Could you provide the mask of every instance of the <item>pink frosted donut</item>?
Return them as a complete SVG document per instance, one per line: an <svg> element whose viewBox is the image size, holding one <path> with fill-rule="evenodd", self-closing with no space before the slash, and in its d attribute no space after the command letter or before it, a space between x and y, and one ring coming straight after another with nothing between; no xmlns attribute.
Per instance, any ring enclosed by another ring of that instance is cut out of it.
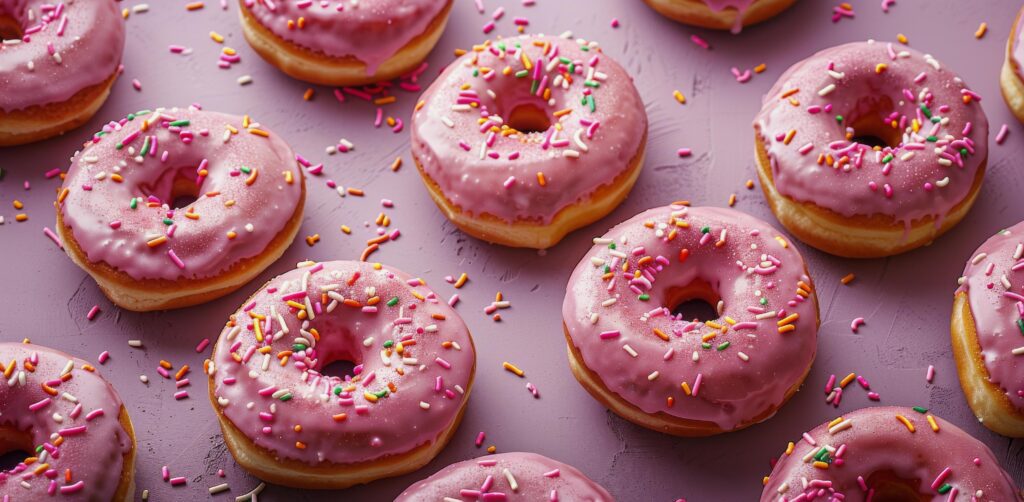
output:
<svg viewBox="0 0 1024 502"><path fill-rule="evenodd" d="M736 430L770 418L798 389L814 360L819 320L816 294L800 253L769 225L743 213L729 209L670 206L648 210L615 227L594 242L569 279L562 312L573 374L598 401L628 420L651 429L683 436L701 436ZM691 321L672 311L691 299L717 306L717 316L705 321Z"/></svg>
<svg viewBox="0 0 1024 502"><path fill-rule="evenodd" d="M55 2L47 0L0 0L0 61L0 146L15 145L40 140L68 131L85 123L105 101L119 71L125 40L124 22L116 0L95 0L71 2Z"/></svg>
<svg viewBox="0 0 1024 502"><path fill-rule="evenodd" d="M647 4L662 15L680 22L701 27L717 29L728 29L735 33L739 33L743 27L766 21L791 6L797 0L644 0Z"/></svg>
<svg viewBox="0 0 1024 502"><path fill-rule="evenodd" d="M353 86L388 80L414 71L420 66L443 32L452 6L452 0L240 0L240 12L244 35L252 47L266 60L290 76L303 80L326 85Z"/></svg>
<svg viewBox="0 0 1024 502"><path fill-rule="evenodd" d="M208 366L211 400L219 417L225 441L238 463L262 479L284 485L308 488L340 488L413 471L425 465L445 446L459 424L467 402L475 370L475 350L468 329L456 312L428 289L423 281L388 267L361 262L335 261L320 263L307 262L267 283L231 317L220 337ZM322 368L336 361L350 361L357 366L343 377L321 374Z"/></svg>
<svg viewBox="0 0 1024 502"><path fill-rule="evenodd" d="M836 500L851 502L891 500L980 501L1023 501L1009 475L1005 473L989 448L951 423L927 413L923 408L875 407L853 411L804 433L802 439L790 443L767 478L760 500L764 502L802 502Z"/></svg>
<svg viewBox="0 0 1024 502"><path fill-rule="evenodd" d="M395 502L422 502L475 500L484 501L518 501L531 502L535 501L610 502L614 500L606 490L573 467L538 454L515 452L487 456L452 464L433 475L411 486L396 498Z"/></svg>
<svg viewBox="0 0 1024 502"><path fill-rule="evenodd" d="M1000 76L1000 83L1002 94L1007 104L1020 121L1024 123L1024 24L1022 20L1024 16L1024 6L1017 14L1007 42L1006 52Z"/></svg>
<svg viewBox="0 0 1024 502"><path fill-rule="evenodd" d="M290 147L279 137L247 118L188 108L140 112L106 126L74 157L58 197L58 232L66 250L74 262L91 274L111 301L124 308L139 311L181 307L200 303L230 293L257 275L279 257L291 243L301 222L305 195L304 176ZM181 200L194 196L193 203Z"/></svg>
<svg viewBox="0 0 1024 502"><path fill-rule="evenodd" d="M1024 221L991 237L977 249L968 262L955 295L951 323L953 352L957 365L961 383L969 404L981 423L993 431L1012 437L1024 437L1024 329Z"/></svg>
<svg viewBox="0 0 1024 502"><path fill-rule="evenodd" d="M647 133L646 111L629 74L592 42L545 36L523 36L483 43L451 64L423 95L412 120L412 154L432 198L455 225L477 238L505 245L543 249L552 246L571 231L599 219L616 207L628 194L641 170Z"/></svg>
<svg viewBox="0 0 1024 502"><path fill-rule="evenodd" d="M848 257L878 257L900 253L928 243L959 222L973 204L984 176L988 153L988 122L977 95L955 74L932 57L902 45L880 42L855 42L826 49L790 67L764 97L762 109L754 121L758 172L769 205L786 228L805 243L830 253Z"/></svg>
<svg viewBox="0 0 1024 502"><path fill-rule="evenodd" d="M89 363L58 351L31 344L0 343L0 435L0 453L22 450L32 455L8 471L0 471L0 500L11 502L67 499L93 501L133 501L136 445L133 428L126 409L112 386Z"/></svg>

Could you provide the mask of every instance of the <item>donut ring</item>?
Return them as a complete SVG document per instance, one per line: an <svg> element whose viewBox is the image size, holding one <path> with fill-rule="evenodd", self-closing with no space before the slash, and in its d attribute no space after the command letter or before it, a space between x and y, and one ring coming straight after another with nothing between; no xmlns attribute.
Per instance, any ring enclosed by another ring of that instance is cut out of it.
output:
<svg viewBox="0 0 1024 502"><path fill-rule="evenodd" d="M763 107L754 122L757 166L762 188L775 215L788 230L805 243L834 255L862 258L887 256L904 252L929 243L960 221L974 203L983 179L988 157L988 122L975 93L935 59L907 47L883 42L856 42L826 49L788 69L764 98Z"/></svg>
<svg viewBox="0 0 1024 502"><path fill-rule="evenodd" d="M649 6L662 15L678 22L705 28L724 30L728 29L734 33L739 33L742 28L763 22L774 17L794 4L796 0L644 0Z"/></svg>
<svg viewBox="0 0 1024 502"><path fill-rule="evenodd" d="M411 502L449 500L495 500L522 501L559 500L585 502L613 502L613 498L606 490L574 467L538 454L514 452L487 456L452 464L426 479L412 485L397 497L395 502Z"/></svg>
<svg viewBox="0 0 1024 502"><path fill-rule="evenodd" d="M988 500L1022 501L1020 494L989 448L954 425L921 409L898 407L877 407L860 409L820 425L789 444L766 480L760 502L828 500L843 499L848 501L875 500Z"/></svg>
<svg viewBox="0 0 1024 502"><path fill-rule="evenodd" d="M0 453L23 450L33 456L8 471L0 471L0 500L47 500L55 495L83 500L105 500L130 502L134 499L136 442L133 427L127 411L114 389L89 363L55 350L24 343L0 343L0 372L4 376L0 386L0 402L4 406L0 418Z"/></svg>
<svg viewBox="0 0 1024 502"><path fill-rule="evenodd" d="M241 466L258 477L274 483L303 488L341 488L414 471L432 460L452 437L465 410L475 372L475 349L468 330L458 314L426 287L423 281L382 265L359 262L337 261L315 264L309 261L267 283L230 318L207 364L211 397L229 450ZM319 373L326 365L339 360L351 361L357 366L343 378Z"/></svg>
<svg viewBox="0 0 1024 502"><path fill-rule="evenodd" d="M606 232L580 262L570 278L562 311L571 369L578 380L599 402L629 421L654 430L682 436L703 436L737 430L770 418L798 389L814 361L819 320L816 294L800 253L768 224L735 210L674 205L646 211ZM717 317L703 322L688 321L671 311L679 305L695 298L717 306Z"/></svg>
<svg viewBox="0 0 1024 502"><path fill-rule="evenodd" d="M262 58L288 75L301 80L330 86L356 86L389 80L413 72L421 65L444 31L452 5L452 0L378 0L365 4L354 2L343 4L312 2L290 2L259 0L240 0L240 15L245 39Z"/></svg>
<svg viewBox="0 0 1024 502"><path fill-rule="evenodd" d="M1010 36L1007 42L1006 55L1000 76L1000 87L1005 101L1019 121L1024 122L1024 24L1021 20L1024 15L1024 7L1018 13L1015 19Z"/></svg>
<svg viewBox="0 0 1024 502"><path fill-rule="evenodd" d="M642 167L647 134L646 111L628 73L599 49L596 43L545 36L522 36L481 44L449 65L424 94L412 119L412 155L432 198L450 221L471 236L502 245L542 249L551 247L571 231L600 219L622 202L634 184Z"/></svg>
<svg viewBox="0 0 1024 502"><path fill-rule="evenodd" d="M74 158L58 196L57 231L70 259L91 275L109 300L128 310L143 311L182 307L201 303L230 293L263 271L289 247L301 223L305 193L304 174L297 167L295 154L282 139L249 119L189 108L141 112L107 125ZM181 196L196 196L195 201L176 209L171 208Z"/></svg>
<svg viewBox="0 0 1024 502"><path fill-rule="evenodd" d="M26 0L0 3L0 39L9 39L0 44L0 132L0 147L28 143L52 137L78 127L88 121L105 101L118 74L125 44L125 24L116 2L111 0L68 2L52 2L48 0Z"/></svg>
<svg viewBox="0 0 1024 502"><path fill-rule="evenodd" d="M1012 437L1024 437L1024 368L1019 361L1024 351L1024 298L1019 289L1024 264L1024 221L988 239L972 256L968 262L955 295L951 324L953 354L956 361L961 384L971 408L982 424L1000 434Z"/></svg>

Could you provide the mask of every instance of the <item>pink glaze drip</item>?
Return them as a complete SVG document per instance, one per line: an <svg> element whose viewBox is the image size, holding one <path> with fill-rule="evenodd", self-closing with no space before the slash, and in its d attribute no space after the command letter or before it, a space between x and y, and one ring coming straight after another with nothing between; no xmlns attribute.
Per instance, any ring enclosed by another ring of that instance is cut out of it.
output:
<svg viewBox="0 0 1024 502"><path fill-rule="evenodd" d="M75 500L112 500L118 488L125 455L133 448L131 438L118 421L122 403L112 386L98 374L82 369L89 363L58 351L30 344L0 343L0 364L6 370L13 361L14 367L8 377L0 378L0 428L9 428L29 434L33 448L43 446L46 455L32 465L19 464L10 471L0 472L0 499L23 500L49 500L48 490L52 480L56 480L59 489L75 490L74 485L82 483L81 489L74 494ZM62 381L61 377L69 360L73 363L70 379ZM44 391L43 384L48 384L59 393L55 397ZM64 437L64 442L58 446L53 445L57 433ZM69 468L72 473L72 481L67 483L63 474ZM50 466L38 475L33 472L44 463ZM36 358L35 371L29 371L28 367ZM61 422L55 420L54 415L59 415Z"/></svg>
<svg viewBox="0 0 1024 502"><path fill-rule="evenodd" d="M39 105L64 102L85 88L103 83L118 70L125 42L125 25L119 11L118 3L113 0L96 0L69 2L54 2L47 0L0 0L0 18L10 18L26 33L19 44L9 40L0 45L0 111L11 112Z"/></svg>
<svg viewBox="0 0 1024 502"><path fill-rule="evenodd" d="M450 499L465 500L548 501L553 500L583 502L610 502L614 500L606 490L575 468L544 456L532 453L513 452L487 456L452 464L433 475L411 486L396 498L395 502L431 502Z"/></svg>
<svg viewBox="0 0 1024 502"><path fill-rule="evenodd" d="M412 151L425 173L439 185L447 199L471 215L489 214L509 222L520 220L550 222L561 209L587 198L600 187L607 186L629 169L630 161L638 155L648 127L644 106L627 72L600 50L573 40L543 36L523 36L489 43L486 49L464 55L451 64L420 98L426 104L414 114L412 122ZM546 131L501 136L500 128L516 108L530 105L543 111L552 123ZM543 85L552 90L549 102L537 96ZM494 129L480 127L479 119L487 117ZM573 111L558 117L552 114L567 108ZM522 58L530 59L532 70L526 70ZM547 186L541 186L537 173L543 173ZM583 83L597 80L600 87L589 87ZM484 67L493 70L473 76ZM564 129L556 132L554 123L560 123ZM507 76L501 72L506 66L512 70ZM572 66L571 85L563 76L569 75ZM566 58L571 64L560 63L557 58ZM589 100L594 100L594 110L590 111ZM514 76L524 70L527 76ZM588 96L588 105L580 104ZM470 89L459 89L465 83Z"/></svg>
<svg viewBox="0 0 1024 502"><path fill-rule="evenodd" d="M1024 410L1024 355L1013 355L1013 350L1024 346L1024 267L1024 259L1020 256L1014 257L1018 252L1018 246L1024 245L1024 221L990 238L975 251L965 268L962 283L956 293L967 293L982 355L991 382L1001 388L1011 403L1019 410ZM1010 288L1003 283L1004 277Z"/></svg>
<svg viewBox="0 0 1024 502"><path fill-rule="evenodd" d="M425 32L431 22L451 4L451 0L320 0L297 2L293 0L241 0L242 8L246 8L258 22L280 38L314 52L337 58L353 57L366 64L368 75L374 75L378 67L414 39ZM288 28L289 21L297 23L300 17L304 18L305 28Z"/></svg>
<svg viewBox="0 0 1024 502"><path fill-rule="evenodd" d="M748 425L782 403L788 390L798 383L815 356L817 328L817 301L813 291L806 300L796 294L801 281L812 288L800 253L769 225L737 210L672 206L650 209L613 228L601 238L576 267L568 283L562 316L573 343L582 355L583 361L616 394L647 413L661 412L684 419L713 423L726 430ZM692 323L671 313L670 290L687 286L699 280L707 281L724 302L721 315L704 323ZM794 331L779 333L778 321L797 313ZM641 277L634 280L639 261L648 256L655 260L640 268ZM607 267L614 272L613 285L603 278ZM702 346L702 336L717 332L706 347ZM681 387L684 381L694 394L689 396ZM622 272L622 260L628 260L630 270ZM681 250L689 250L685 259L680 263ZM713 326L732 326L725 333ZM670 339L665 341L653 330L657 329ZM651 296L648 301L639 300L641 293ZM637 354L634 358L626 348L627 344ZM676 404L669 406L666 398L672 397ZM724 244L718 245L724 230Z"/></svg>
<svg viewBox="0 0 1024 502"><path fill-rule="evenodd" d="M982 500L1021 501L1012 480L1002 469L992 452L982 443L947 421L933 416L940 432L934 432L925 415L910 408L898 407L863 408L841 417L851 423L830 435L828 423L820 425L805 435L817 444L812 446L806 439L798 439L791 454L783 453L772 471L761 497L762 502L788 501L801 502L843 499L847 502L869 501L868 494L873 488L871 474L889 472L914 485L910 487L936 501L959 500ZM840 456L836 450L829 454L828 469L813 466L814 459L803 461L807 455L814 455L825 447L844 450ZM903 416L914 426L913 434L896 416ZM938 493L944 483L951 487L948 493ZM951 490L956 490L960 497L949 497ZM864 486L857 480L863 478Z"/></svg>
<svg viewBox="0 0 1024 502"><path fill-rule="evenodd" d="M1012 29L1011 36L1008 42L1008 54L1012 63L1014 71L1020 79L1024 80L1024 25L1021 21L1024 16L1024 6L1018 13Z"/></svg>
<svg viewBox="0 0 1024 502"><path fill-rule="evenodd" d="M732 9L736 11L736 18L733 25L730 30L733 33L738 33L742 30L745 13L756 0L703 0L703 3L709 7L712 11L719 12L723 11L727 9Z"/></svg>
<svg viewBox="0 0 1024 502"><path fill-rule="evenodd" d="M977 172L987 157L988 121L977 99L965 105L963 92L970 92L955 74L927 56L905 46L881 42L857 42L826 49L788 68L767 95L753 125L766 146L776 187L782 195L800 202L809 202L844 216L885 215L905 224L930 216L938 221L968 195ZM876 153L867 144L846 142L846 127L862 119L874 120L882 127L894 119L903 135L899 144ZM850 160L842 166L818 165L818 156L831 154L838 165L844 155ZM937 128L929 121L921 106L926 105L932 116L949 121ZM911 130L912 119L923 121L919 135ZM942 156L934 151L941 148L951 166L942 165ZM974 151L965 157L958 151L962 147ZM795 129L788 145L783 137ZM780 96L797 88L797 92L785 98ZM835 118L840 115L845 118L841 126ZM934 130L937 141L927 140ZM877 64L887 65L878 73Z"/></svg>
<svg viewBox="0 0 1024 502"><path fill-rule="evenodd" d="M109 124L74 158L62 188L68 191L59 211L90 263L105 263L135 279L198 279L214 277L244 259L259 255L286 226L302 196L304 179L290 147L274 132L263 138L250 130L266 131L256 122L246 131L240 117L188 108L149 112ZM172 211L175 179L195 185L196 202ZM168 237L164 243L151 247L148 243L160 236ZM156 137L156 149L141 157L146 144L152 145ZM207 175L200 180L199 169L205 159ZM131 199L138 197L135 210L131 208ZM188 121L188 125L172 126L177 121ZM123 182L114 181L115 173L123 177ZM228 126L237 129L237 134L228 133ZM292 183L287 182L285 172L291 173ZM142 132L143 120L150 125ZM117 146L130 139L121 149Z"/></svg>
<svg viewBox="0 0 1024 502"><path fill-rule="evenodd" d="M392 268L358 262L334 261L315 265L309 262L270 281L231 317L234 322L224 328L213 355L212 387L225 417L259 446L283 457L311 464L362 462L404 453L435 440L452 424L469 393L475 365L475 350L467 328L457 313L418 280ZM344 377L321 375L318 371L332 362L344 360L356 363L360 369ZM308 324L298 319L297 312L284 299L321 309ZM339 302L337 294L364 307L372 297L378 297L377 313ZM253 315L266 316L261 327L265 342L257 341ZM283 367L278 357L282 351L294 351ZM251 351L264 346L272 348L266 356ZM366 393L389 392L386 397L368 398ZM318 332L321 340L311 346L313 329ZM284 401L278 392L286 392L293 397ZM397 354L398 343L403 343L403 354ZM307 445L303 450L296 446L297 440ZM294 346L301 343L307 348L300 350ZM394 306L386 304L397 296ZM344 413L341 421L332 417ZM388 392L392 383L397 391ZM301 433L293 428L302 425ZM322 294L329 296L324 304Z"/></svg>

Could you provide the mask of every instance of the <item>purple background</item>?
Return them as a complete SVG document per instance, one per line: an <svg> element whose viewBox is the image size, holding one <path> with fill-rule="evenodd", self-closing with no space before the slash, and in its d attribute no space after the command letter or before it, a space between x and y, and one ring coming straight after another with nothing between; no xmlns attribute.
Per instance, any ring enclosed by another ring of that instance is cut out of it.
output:
<svg viewBox="0 0 1024 502"><path fill-rule="evenodd" d="M456 291L442 278L465 271L470 277L458 308L473 332L478 350L477 380L464 422L447 449L422 471L337 493L311 492L268 486L263 498L389 500L411 483L451 463L485 454L472 443L480 430L501 452L529 450L574 464L622 500L751 500L758 496L771 459L804 430L869 403L861 388L849 388L838 411L824 403L823 385L830 374L862 373L882 397L882 404L923 405L989 444L1018 482L1024 482L1022 443L995 435L978 424L965 403L950 354L949 317L956 280L974 249L989 235L1024 218L1024 182L1020 163L1024 134L999 95L998 76L1008 32L1019 3L1011 1L900 0L884 15L877 0L853 1L858 17L830 23L832 1L804 0L776 19L737 35L697 30L662 18L637 0L539 1L531 8L516 0L501 1L508 11L491 36L514 34L513 17L528 16L530 33L573 31L578 36L595 39L633 73L651 121L646 167L629 199L610 216L574 234L547 253L491 246L460 233L442 217L426 193L408 155L408 134L373 128L374 106L351 99L339 105L328 88L319 88L311 103L301 99L307 85L284 76L255 56L241 36L234 3L224 12L211 0L203 11L186 12L183 1L152 2L150 12L130 17L124 71L106 105L87 127L46 142L0 151L0 165L8 174L0 183L0 213L8 222L0 227L0 339L14 341L25 337L93 361L105 349L113 356L100 371L114 383L129 409L138 436L137 484L156 500L204 499L208 487L227 481L233 495L245 493L259 482L238 468L224 448L200 371L193 371L189 400L173 400L174 385L154 372L160 359L200 368L206 355L193 351L200 339L216 337L226 318L254 288L302 260L355 259L372 236L381 198L393 198L397 207L386 211L403 235L371 257L425 278L443 299ZM858 261L830 257L801 245L818 288L822 319L818 356L802 391L770 421L740 432L706 439L683 439L651 432L619 419L587 395L568 370L560 314L565 282L592 237L644 209L685 198L699 205L725 206L730 193L738 194L737 208L775 223L759 190L745 190L744 181L754 177L752 120L763 94L787 66L823 47L866 38L893 40L903 32L913 47L936 56L983 95L992 130L987 179L974 209L963 222L931 246L889 259ZM296 151L327 165L324 176L309 178L306 216L299 236L284 257L243 290L208 304L178 311L137 314L113 308L90 279L44 236L41 228L54 225L52 202L60 180L43 178L44 171L66 167L76 147L104 122L139 109L195 103L224 112L248 113L291 142ZM428 80L461 49L484 40L481 30L499 1L483 0L488 13L480 15L471 0L456 0L448 30L431 56ZM216 68L218 46L207 35L215 29L241 54L242 63L227 71ZM500 289L513 304L498 324L481 311ZM734 80L730 67L749 68L765 62L768 70L742 85ZM366 197L340 197L324 184L327 179L366 190ZM418 96L399 92L400 101L385 111L406 119ZM343 136L357 145L353 153L328 157L323 149ZM188 479L187 486L173 488L159 478L161 465ZM14 223L13 199L25 202L28 222ZM500 368L506 359L526 370L525 381ZM1002 146L993 143L1001 124L1010 122L1011 134ZM708 52L688 41L697 32L714 46ZM195 48L191 55L170 54L168 43ZM989 23L989 33L979 42L973 35L981 20ZM670 93L678 88L687 96L687 105L677 105ZM323 239L310 249L300 237L315 233ZM851 319L867 318L858 335L850 332ZM397 174L387 168L397 155L406 162ZM938 368L934 384L925 384L927 365ZM91 323L84 316L97 303L103 312ZM235 78L251 73L255 83L241 88ZM540 388L539 401L524 389L527 380ZM858 277L849 288L838 279L853 271ZM692 158L677 158L680 146L694 149ZM142 339L145 349L130 349L127 339ZM353 228L351 237L338 231L342 223ZM142 92L132 89L133 77L142 81Z"/></svg>

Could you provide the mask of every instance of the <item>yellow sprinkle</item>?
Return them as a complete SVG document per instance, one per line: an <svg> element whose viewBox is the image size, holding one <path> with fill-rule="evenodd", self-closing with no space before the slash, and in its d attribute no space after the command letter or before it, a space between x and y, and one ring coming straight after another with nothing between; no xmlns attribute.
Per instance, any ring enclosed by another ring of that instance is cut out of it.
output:
<svg viewBox="0 0 1024 502"><path fill-rule="evenodd" d="M226 47L222 49L223 54L231 56L236 54L238 53L234 49L229 47Z"/></svg>
<svg viewBox="0 0 1024 502"><path fill-rule="evenodd" d="M684 392L687 396L691 396L692 392L687 382L681 382L681 387Z"/></svg>
<svg viewBox="0 0 1024 502"><path fill-rule="evenodd" d="M464 286L468 280L468 276L464 271L458 278L453 285L456 289L458 289Z"/></svg>
<svg viewBox="0 0 1024 502"><path fill-rule="evenodd" d="M122 10L122 15L123 19L128 19L130 14L130 13L129 9L125 8L123 9Z"/></svg>
<svg viewBox="0 0 1024 502"><path fill-rule="evenodd" d="M915 432L915 428L913 424L905 417L901 415L896 415L896 418L905 425L910 432L913 433Z"/></svg>
<svg viewBox="0 0 1024 502"><path fill-rule="evenodd" d="M290 300L285 303L289 306L300 310L305 310L305 305L301 303L296 302L292 300Z"/></svg>
<svg viewBox="0 0 1024 502"><path fill-rule="evenodd" d="M167 236L163 235L165 236L160 236L147 242L147 247L153 248L158 246L164 243L168 240Z"/></svg>
<svg viewBox="0 0 1024 502"><path fill-rule="evenodd" d="M24 205L21 201L17 200L14 200L13 203L12 202L14 208L18 210L22 209L24 206Z"/></svg>
<svg viewBox="0 0 1024 502"><path fill-rule="evenodd" d="M538 172L537 175L538 184L543 187L547 184L545 176L542 172Z"/></svg>
<svg viewBox="0 0 1024 502"><path fill-rule="evenodd" d="M351 228L346 225L342 225L341 227L341 231L346 234L351 234Z"/></svg>
<svg viewBox="0 0 1024 502"><path fill-rule="evenodd" d="M665 341L669 341L670 339L668 335L661 330L657 328L653 328L653 330L654 334L660 338Z"/></svg>
<svg viewBox="0 0 1024 502"><path fill-rule="evenodd" d="M785 239L780 236L776 236L775 238L780 244L783 248L788 248L788 243Z"/></svg>
<svg viewBox="0 0 1024 502"><path fill-rule="evenodd" d="M257 135L263 137L269 137L269 133L266 131L259 129L253 128L249 128L248 131L252 134Z"/></svg>
<svg viewBox="0 0 1024 502"><path fill-rule="evenodd" d="M284 171L283 174L285 178L286 183L291 184L293 184L294 180L292 171Z"/></svg>
<svg viewBox="0 0 1024 502"><path fill-rule="evenodd" d="M374 394L372 394L368 392L364 392L364 398L373 403L377 402L379 398Z"/></svg>
<svg viewBox="0 0 1024 502"><path fill-rule="evenodd" d="M979 26L974 35L976 39L981 39L987 32L987 24L986 22L982 22Z"/></svg>
<svg viewBox="0 0 1024 502"><path fill-rule="evenodd" d="M828 428L831 428L843 421L843 416L842 418L841 416L828 423Z"/></svg>
<svg viewBox="0 0 1024 502"><path fill-rule="evenodd" d="M782 326L778 328L778 333L781 333L779 334L790 332L795 330L796 326L792 324L787 324L789 325Z"/></svg>
<svg viewBox="0 0 1024 502"><path fill-rule="evenodd" d="M210 38L217 43L223 43L224 39L224 37L218 33L212 30L209 34Z"/></svg>
<svg viewBox="0 0 1024 502"><path fill-rule="evenodd" d="M791 455L793 452L795 448L795 444L793 442L789 442L785 451L786 456L787 455Z"/></svg>
<svg viewBox="0 0 1024 502"><path fill-rule="evenodd" d="M686 103L686 99L684 95L678 90L674 90L676 91L673 91L673 96L676 100L678 102L681 104L685 104Z"/></svg>
<svg viewBox="0 0 1024 502"><path fill-rule="evenodd" d="M880 63L875 66L875 72L876 74L880 74L884 72L887 68L887 65L883 63Z"/></svg>
<svg viewBox="0 0 1024 502"><path fill-rule="evenodd" d="M513 373L519 377L523 377L524 373L521 369L510 363L506 361L502 363L503 368L508 371Z"/></svg>
<svg viewBox="0 0 1024 502"><path fill-rule="evenodd" d="M797 132L795 129L791 129L785 136L783 141L785 145L789 145L792 140L795 136Z"/></svg>
<svg viewBox="0 0 1024 502"><path fill-rule="evenodd" d="M844 388L856 378L856 374L854 373L850 373L840 381L840 387Z"/></svg>
<svg viewBox="0 0 1024 502"><path fill-rule="evenodd" d="M929 424L934 432L939 432L939 427L937 423L932 415L926 415L927 420Z"/></svg>
<svg viewBox="0 0 1024 502"><path fill-rule="evenodd" d="M906 36L904 34L900 33L897 35L897 39L900 43L904 44L908 44L908 40Z"/></svg>
<svg viewBox="0 0 1024 502"><path fill-rule="evenodd" d="M814 467L820 469L827 469L829 468L829 464L825 462L821 461L815 461L813 464Z"/></svg>

